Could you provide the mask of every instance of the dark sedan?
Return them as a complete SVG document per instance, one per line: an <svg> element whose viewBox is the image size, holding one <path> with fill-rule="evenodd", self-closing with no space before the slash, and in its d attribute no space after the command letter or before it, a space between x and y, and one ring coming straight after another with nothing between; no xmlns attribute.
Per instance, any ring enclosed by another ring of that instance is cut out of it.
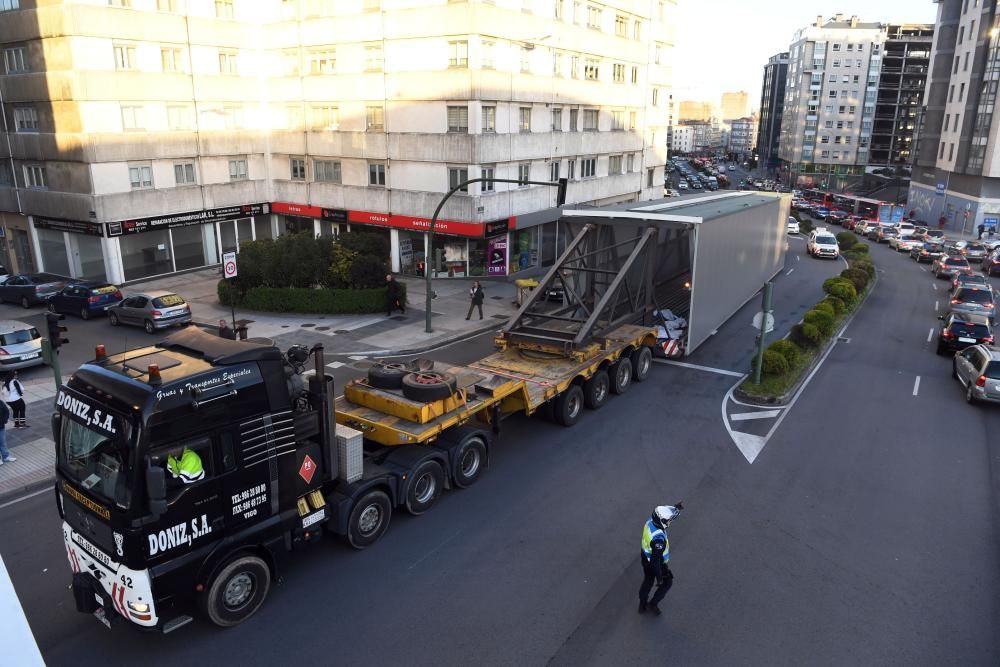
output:
<svg viewBox="0 0 1000 667"><path fill-rule="evenodd" d="M979 314L950 312L946 315L938 316L942 323L939 331L936 350L938 355L943 355L947 352L953 352L960 351L974 344L984 344L991 345L994 341L988 317Z"/></svg>
<svg viewBox="0 0 1000 667"><path fill-rule="evenodd" d="M36 273L32 274L15 274L8 277L0 286L0 302L13 303L18 303L25 308L45 303L48 298L61 290L70 279L56 274L44 273Z"/></svg>
<svg viewBox="0 0 1000 667"><path fill-rule="evenodd" d="M982 269L985 274L992 277L995 273L1000 273L1000 250L994 250L982 263Z"/></svg>
<svg viewBox="0 0 1000 667"><path fill-rule="evenodd" d="M116 286L103 281L85 281L68 285L48 299L48 309L53 312L68 313L74 314L86 320L93 316L105 314L108 309L122 300L122 294Z"/></svg>
<svg viewBox="0 0 1000 667"><path fill-rule="evenodd" d="M925 242L921 245L910 249L910 257L919 263L926 262L932 262L942 256L944 251L940 243Z"/></svg>
<svg viewBox="0 0 1000 667"><path fill-rule="evenodd" d="M827 220L834 223L834 224L843 225L844 221L848 219L850 215L846 212L841 210L832 210L827 217Z"/></svg>

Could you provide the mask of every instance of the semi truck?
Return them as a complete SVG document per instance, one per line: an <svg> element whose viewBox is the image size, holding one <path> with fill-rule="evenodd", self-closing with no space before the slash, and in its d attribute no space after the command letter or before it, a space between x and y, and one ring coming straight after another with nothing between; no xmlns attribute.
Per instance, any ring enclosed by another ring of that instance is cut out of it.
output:
<svg viewBox="0 0 1000 667"><path fill-rule="evenodd" d="M553 304L537 289L495 338L497 352L466 366L428 360L375 364L345 385L336 399L321 346L280 349L266 341L231 341L188 327L156 344L110 356L98 345L94 360L82 365L58 391L52 426L57 452L55 493L77 609L108 626L122 622L166 634L191 622L197 613L221 628L240 624L260 608L278 574L296 552L329 532L358 550L372 546L385 533L396 510L418 515L429 511L444 489L468 489L487 470L502 421L510 415L539 413L567 427L649 375L657 331L647 323L656 307L648 271L655 263L655 226L609 244L604 225L584 225L545 278L564 285L564 301ZM180 460L187 474L174 477Z"/></svg>

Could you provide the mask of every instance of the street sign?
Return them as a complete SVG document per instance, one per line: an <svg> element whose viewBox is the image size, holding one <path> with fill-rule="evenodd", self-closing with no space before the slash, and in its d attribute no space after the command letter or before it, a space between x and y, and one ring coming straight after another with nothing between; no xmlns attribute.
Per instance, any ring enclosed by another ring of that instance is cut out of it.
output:
<svg viewBox="0 0 1000 667"><path fill-rule="evenodd" d="M774 316L770 313L766 313L766 326L765 333L769 333L773 331L774 327ZM754 315L752 326L756 329L760 329L761 325L762 317L765 313L759 312Z"/></svg>
<svg viewBox="0 0 1000 667"><path fill-rule="evenodd" d="M991 230L995 231L998 226L998 218L994 217L984 217L983 220L984 228L987 230Z"/></svg>
<svg viewBox="0 0 1000 667"><path fill-rule="evenodd" d="M237 278L237 273L236 252L227 252L223 254L224 279Z"/></svg>
<svg viewBox="0 0 1000 667"><path fill-rule="evenodd" d="M944 194L945 187L945 183L937 183L936 186L936 190L935 194L938 196L943 196Z"/></svg>

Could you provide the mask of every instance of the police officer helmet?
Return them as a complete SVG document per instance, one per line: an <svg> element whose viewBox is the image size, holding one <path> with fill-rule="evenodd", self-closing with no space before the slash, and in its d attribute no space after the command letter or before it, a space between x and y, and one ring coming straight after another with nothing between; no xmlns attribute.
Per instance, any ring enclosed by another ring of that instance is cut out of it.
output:
<svg viewBox="0 0 1000 667"><path fill-rule="evenodd" d="M679 514L683 507L680 502L675 506L665 505L656 507L653 512L654 521L658 523L662 528L666 529Z"/></svg>

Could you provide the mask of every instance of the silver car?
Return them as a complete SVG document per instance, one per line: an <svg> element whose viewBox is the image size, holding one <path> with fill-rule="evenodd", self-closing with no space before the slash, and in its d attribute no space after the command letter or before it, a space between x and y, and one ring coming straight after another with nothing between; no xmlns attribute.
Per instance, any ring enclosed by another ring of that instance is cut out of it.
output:
<svg viewBox="0 0 1000 667"><path fill-rule="evenodd" d="M1000 348L984 345L973 345L955 355L953 363L953 376L964 386L966 393L966 400L970 403L981 401L1000 403Z"/></svg>
<svg viewBox="0 0 1000 667"><path fill-rule="evenodd" d="M0 322L0 370L14 370L43 364L41 349L42 338L36 328L29 324L19 321L5 320Z"/></svg>
<svg viewBox="0 0 1000 667"><path fill-rule="evenodd" d="M190 308L183 298L176 294L165 290L155 290L147 292L132 294L108 310L108 318L111 325L127 324L141 326L149 333L172 326L180 326L190 323L192 319Z"/></svg>
<svg viewBox="0 0 1000 667"><path fill-rule="evenodd" d="M995 322L996 310L992 289L988 286L960 285L955 288L951 296L951 304L950 309L955 312L966 313L974 313L986 315L991 322Z"/></svg>

